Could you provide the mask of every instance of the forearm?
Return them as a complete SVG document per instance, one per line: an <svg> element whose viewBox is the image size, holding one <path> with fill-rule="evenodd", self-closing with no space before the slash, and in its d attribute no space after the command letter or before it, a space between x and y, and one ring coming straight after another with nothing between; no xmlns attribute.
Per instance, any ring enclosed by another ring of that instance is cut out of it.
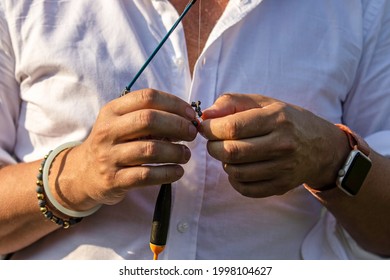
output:
<svg viewBox="0 0 390 280"><path fill-rule="evenodd" d="M10 253L25 247L33 243L42 237L57 229L70 227L69 226L80 218L68 216L52 205L54 203L53 199L60 205L75 212L92 209L98 205L81 191L79 186L84 184L80 180L81 174L85 174L80 164L75 164L83 161L76 155L74 156L69 155L74 148L68 148L56 155L51 162L45 161L45 168L49 167L48 176L48 184L43 188L43 177L40 179L41 183L37 184L39 171L42 166L42 160L29 163L23 163L6 166L0 169L0 184L2 199L5 203L0 206L0 254ZM50 212L54 216L47 216L45 211ZM53 197L49 197L48 193L49 189ZM42 192L37 191L39 185ZM43 202L46 205L38 205ZM39 194L43 196L38 198Z"/></svg>
<svg viewBox="0 0 390 280"><path fill-rule="evenodd" d="M36 178L40 165L40 161L30 163L24 163L6 166L0 169L0 194L2 203L0 205L0 254L7 254L19 250L60 227L45 219L39 209L36 190Z"/></svg>
<svg viewBox="0 0 390 280"><path fill-rule="evenodd" d="M186 164L192 155L185 145L159 139L176 139L180 141L191 141L195 139L197 131L193 123L195 113L191 105L173 95L149 89L145 89L114 100L102 108L90 135L80 145L64 150L59 147L53 150L53 162L48 161L45 167L49 166L49 176L44 195L49 206L51 201L59 209L51 208L55 214L62 219L68 219L71 213L78 212L76 218L90 215L102 205L114 205L123 200L131 189L159 185L176 181L182 177L184 171L180 164ZM3 167L0 171L0 198L3 202L0 206L0 255L23 248L60 227L43 216L38 205L36 180L41 161L32 162ZM50 192L53 197L49 197Z"/></svg>
<svg viewBox="0 0 390 280"><path fill-rule="evenodd" d="M372 161L372 167L359 193L356 197L350 197L337 188L328 191L318 192L311 190L315 195L329 210L362 248L379 255L390 256L390 225L389 221L390 213L390 172L388 170L390 166L390 159L383 157L372 151L370 157Z"/></svg>
<svg viewBox="0 0 390 280"><path fill-rule="evenodd" d="M383 157L373 151L371 152L372 168L361 190L356 197L349 196L336 187L336 179L352 148L344 130L304 109L275 100L265 96L255 95L227 94L220 97L213 106L203 111L202 133L208 140L208 150L211 156L221 161L233 187L244 196L260 198L283 194L303 183L328 208L351 235L364 249L380 255L390 255L390 225L389 221L390 211L390 160ZM325 188L329 190L318 191Z"/></svg>

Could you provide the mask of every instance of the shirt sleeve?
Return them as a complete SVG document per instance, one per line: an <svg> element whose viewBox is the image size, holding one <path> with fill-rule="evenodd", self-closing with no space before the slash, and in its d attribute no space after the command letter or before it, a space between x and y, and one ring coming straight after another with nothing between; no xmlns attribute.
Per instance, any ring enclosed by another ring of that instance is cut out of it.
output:
<svg viewBox="0 0 390 280"><path fill-rule="evenodd" d="M363 1L364 15L362 30L363 36L362 55L358 70L356 74L355 82L344 104L343 122L365 138L372 149L385 156L390 156L390 59L390 1L381 0L379 1Z"/></svg>
<svg viewBox="0 0 390 280"><path fill-rule="evenodd" d="M303 259L312 260L380 260L385 258L369 252L360 247L356 242L341 225L340 225L332 214L324 208L321 218L306 237L301 248L301 254Z"/></svg>
<svg viewBox="0 0 390 280"><path fill-rule="evenodd" d="M12 155L16 140L16 130L19 114L20 103L19 90L19 85L15 78L15 59L10 36L2 4L0 3L0 78L0 155L0 166L10 164L16 162Z"/></svg>
<svg viewBox="0 0 390 280"><path fill-rule="evenodd" d="M364 137L372 149L385 156L390 156L390 39L390 1L383 0L373 1L363 1L364 12L363 31L363 52L353 88L352 88L344 105L344 123ZM302 244L301 252L303 259L382 259L377 255L373 254L361 248L328 210L324 209L323 214L319 221L309 233Z"/></svg>

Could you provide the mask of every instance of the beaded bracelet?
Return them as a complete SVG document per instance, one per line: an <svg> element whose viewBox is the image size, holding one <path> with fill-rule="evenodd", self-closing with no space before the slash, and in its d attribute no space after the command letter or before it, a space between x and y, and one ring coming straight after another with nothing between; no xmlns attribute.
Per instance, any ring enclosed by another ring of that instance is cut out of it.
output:
<svg viewBox="0 0 390 280"><path fill-rule="evenodd" d="M53 161L59 153L66 149L73 147L80 144L81 142L76 141L63 144L47 154L42 162L37 179L37 193L40 209L43 214L46 218L63 227L67 228L72 225L81 221L82 218L90 215L96 212L101 206L101 204L89 210L85 211L76 211L68 209L61 205L54 197L49 186L48 178L50 169ZM48 200L58 211L67 216L70 217L69 220L64 220L54 215L52 211L51 212L47 206L47 203L45 199L45 195Z"/></svg>
<svg viewBox="0 0 390 280"><path fill-rule="evenodd" d="M45 218L66 229L75 224L80 222L83 218L77 218L71 217L67 220L65 220L59 217L54 215L52 211L48 208L47 203L45 197L42 176L43 168L45 165L47 159L51 152L51 150L48 155L45 156L41 164L37 178L36 184L37 186L36 191L38 200L38 204L41 212Z"/></svg>

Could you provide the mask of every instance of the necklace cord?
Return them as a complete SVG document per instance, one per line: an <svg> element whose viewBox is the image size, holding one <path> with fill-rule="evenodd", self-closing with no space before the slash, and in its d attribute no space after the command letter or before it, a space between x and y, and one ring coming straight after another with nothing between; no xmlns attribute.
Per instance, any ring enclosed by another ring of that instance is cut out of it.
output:
<svg viewBox="0 0 390 280"><path fill-rule="evenodd" d="M202 0L199 1L198 10L198 58L200 57L201 51L201 33L202 17Z"/></svg>

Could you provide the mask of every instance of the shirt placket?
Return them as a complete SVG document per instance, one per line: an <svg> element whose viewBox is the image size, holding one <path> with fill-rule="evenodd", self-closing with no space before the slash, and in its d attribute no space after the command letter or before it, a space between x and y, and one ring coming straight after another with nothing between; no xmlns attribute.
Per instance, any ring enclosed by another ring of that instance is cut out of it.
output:
<svg viewBox="0 0 390 280"><path fill-rule="evenodd" d="M166 42L162 47L157 55L165 56L169 59L170 69L170 74L173 78L163 81L162 89L168 91L184 100L188 100L188 95L191 82L191 77L187 55L183 26L179 24ZM176 21L179 15L173 6L166 0L153 0L152 3L157 12L160 14L163 27L158 33L161 40L172 27ZM166 71L166 69L160 69L157 71Z"/></svg>
<svg viewBox="0 0 390 280"><path fill-rule="evenodd" d="M195 259L196 255L198 235L197 236L203 198L204 190L207 185L211 184L216 181L211 177L212 173L207 168L209 165L206 147L207 141L199 135L193 142L187 144L191 151L192 155L191 159L185 166L185 175L177 182L173 184L174 188L174 197L168 243L162 258L177 259ZM223 46L222 33L229 27L241 19L233 15L211 36L204 50L200 56L195 66L193 79L191 84L186 82L182 84L182 89L186 90L188 102L200 100L202 103L201 108L207 108L213 104L217 96L218 68L221 51ZM246 1L237 3L240 7L246 5ZM181 36L175 38L181 41ZM188 64L187 56L184 61ZM205 177L208 174L210 178Z"/></svg>

